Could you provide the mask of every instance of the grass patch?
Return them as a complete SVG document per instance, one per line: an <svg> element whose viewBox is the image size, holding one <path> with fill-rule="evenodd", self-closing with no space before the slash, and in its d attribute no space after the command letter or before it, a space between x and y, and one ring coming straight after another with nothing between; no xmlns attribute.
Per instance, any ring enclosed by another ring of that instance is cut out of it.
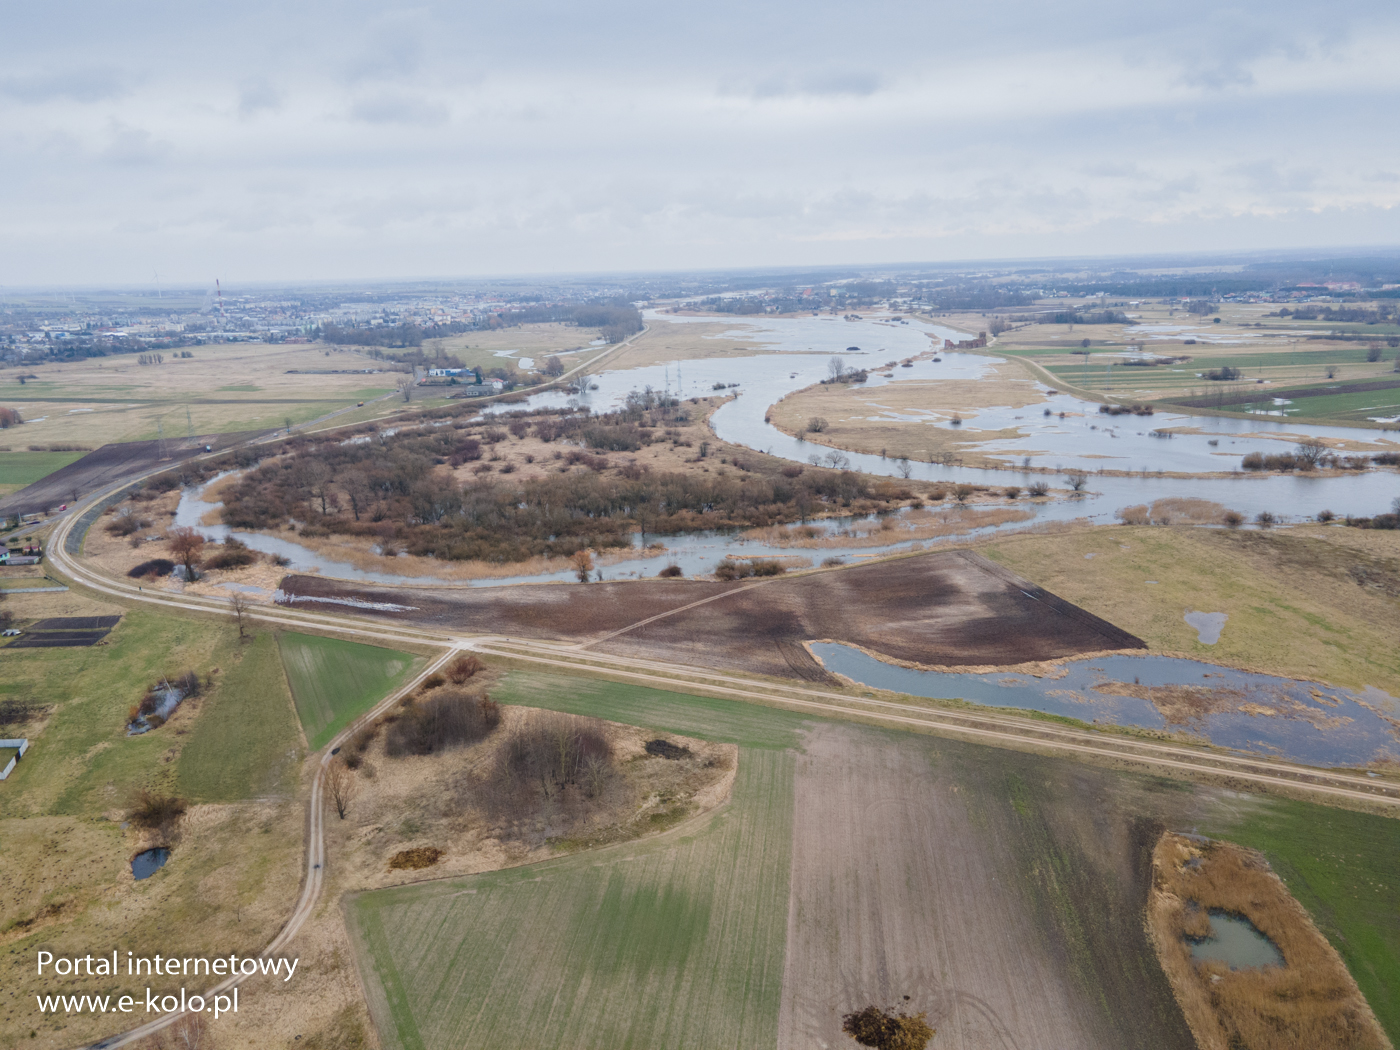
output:
<svg viewBox="0 0 1400 1050"><path fill-rule="evenodd" d="M174 793L176 764L172 760L191 736L181 732L195 726L202 700L186 710L178 710L167 725L142 736L126 737L128 711L162 675L192 668L203 674L214 666L230 667L237 633L219 623L136 608L127 613L102 644L86 648L5 650L0 653L0 677L5 695L51 708L51 717L0 793L0 817L43 813L93 815L124 805L130 792L142 788Z"/></svg>
<svg viewBox="0 0 1400 1050"><path fill-rule="evenodd" d="M421 664L421 659L401 651L342 640L294 633L280 633L277 640L300 722L311 750L319 750L340 731L407 679Z"/></svg>
<svg viewBox="0 0 1400 1050"><path fill-rule="evenodd" d="M38 481L86 455L85 451L67 452L0 452L0 487L12 487L18 489Z"/></svg>
<svg viewBox="0 0 1400 1050"><path fill-rule="evenodd" d="M1368 566L1387 578L1400 569L1385 539L1374 541L1374 552L1346 545L1353 538L1319 529L1272 533L1168 527L1108 526L1059 535L1013 538L991 544L983 553L1029 579L1144 639L1152 650L1178 652L1209 661L1265 669L1271 673L1318 679L1355 690L1370 684L1400 695L1400 655L1393 638L1394 603L1379 589L1361 585L1352 570ZM1188 610L1226 613L1229 618L1216 645L1204 645L1183 618Z"/></svg>
<svg viewBox="0 0 1400 1050"><path fill-rule="evenodd" d="M799 730L812 720L806 716L745 703L599 680L577 678L525 671L510 671L491 694L498 703L529 706L600 718L662 731L757 749L785 749L797 746Z"/></svg>
<svg viewBox="0 0 1400 1050"><path fill-rule="evenodd" d="M714 814L693 833L473 877L362 894L347 908L379 1029L387 1046L416 1050L443 1048L666 1047L766 1046L775 1043L782 982L791 845L793 754L770 750L742 750L732 804Z"/></svg>
<svg viewBox="0 0 1400 1050"><path fill-rule="evenodd" d="M208 697L190 738L181 753L178 766L179 793L198 802L228 802L286 792L296 759L295 742L297 721L274 636L262 633L235 656Z"/></svg>
<svg viewBox="0 0 1400 1050"><path fill-rule="evenodd" d="M1400 855L1400 821L1288 800L1262 799L1245 811L1219 812L1199 827L1201 833L1226 839L1263 852L1296 899L1307 909L1317 926L1341 955L1392 1042L1400 1044L1400 883L1394 859Z"/></svg>

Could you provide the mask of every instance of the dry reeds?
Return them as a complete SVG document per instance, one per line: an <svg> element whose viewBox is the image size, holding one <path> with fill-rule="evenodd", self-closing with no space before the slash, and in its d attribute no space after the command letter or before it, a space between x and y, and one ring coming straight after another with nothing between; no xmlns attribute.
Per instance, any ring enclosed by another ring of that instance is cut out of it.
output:
<svg viewBox="0 0 1400 1050"><path fill-rule="evenodd" d="M1384 1050L1390 1046L1344 963L1260 854L1223 842L1198 843L1168 832L1158 842L1153 855L1153 888L1149 905L1149 928L1165 971L1201 1050L1294 1050L1327 1047L1331 1050ZM1232 970L1218 961L1193 962L1185 937L1204 933L1209 909L1245 917L1277 946L1285 959L1285 966Z"/></svg>

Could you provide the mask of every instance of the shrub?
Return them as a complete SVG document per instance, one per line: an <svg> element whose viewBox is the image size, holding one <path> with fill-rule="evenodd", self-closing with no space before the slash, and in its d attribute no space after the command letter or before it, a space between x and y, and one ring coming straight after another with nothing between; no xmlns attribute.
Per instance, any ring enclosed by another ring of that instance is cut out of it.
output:
<svg viewBox="0 0 1400 1050"><path fill-rule="evenodd" d="M791 478L799 477L803 473L804 469L803 465L791 464L783 467L781 472L784 477Z"/></svg>
<svg viewBox="0 0 1400 1050"><path fill-rule="evenodd" d="M1005 496L1010 499L1015 499L1019 497L1021 490L1018 486L1010 486L1005 489Z"/></svg>
<svg viewBox="0 0 1400 1050"><path fill-rule="evenodd" d="M186 811L187 805L184 800L172 795L165 795L145 789L136 792L126 818L136 826L149 829L165 828L177 821Z"/></svg>
<svg viewBox="0 0 1400 1050"><path fill-rule="evenodd" d="M1145 525L1150 524L1150 512L1147 505L1134 505L1118 509L1115 515L1124 525Z"/></svg>
<svg viewBox="0 0 1400 1050"><path fill-rule="evenodd" d="M878 1050L923 1050L936 1032L927 1022L925 1013L914 1015L883 1010L873 1005L843 1016L842 1029L860 1045Z"/></svg>
<svg viewBox="0 0 1400 1050"><path fill-rule="evenodd" d="M1033 497L1043 497L1047 495L1049 490L1048 486L1045 482L1037 481L1028 486L1028 494Z"/></svg>
<svg viewBox="0 0 1400 1050"><path fill-rule="evenodd" d="M498 754L495 779L514 793L535 791L547 798L561 791L568 785L579 785L591 794L597 794L612 766L613 756L600 721L549 712L531 719L514 732Z"/></svg>
<svg viewBox="0 0 1400 1050"><path fill-rule="evenodd" d="M975 493L975 487L967 484L957 484L953 490L953 494L956 501L960 503L965 503L969 497Z"/></svg>
<svg viewBox="0 0 1400 1050"><path fill-rule="evenodd" d="M433 673L425 678L421 684L420 689L425 692L438 688L446 683L446 679L441 673Z"/></svg>
<svg viewBox="0 0 1400 1050"><path fill-rule="evenodd" d="M444 854L444 850L434 847L418 847L398 852L390 859L388 867L392 870L416 870L430 867L438 862Z"/></svg>
<svg viewBox="0 0 1400 1050"><path fill-rule="evenodd" d="M658 577L663 578L673 578L683 576L683 572L679 565L673 564L669 564L658 573Z"/></svg>
<svg viewBox="0 0 1400 1050"><path fill-rule="evenodd" d="M833 567L840 566L845 564L845 560L838 556L832 556L823 560L822 567Z"/></svg>
<svg viewBox="0 0 1400 1050"><path fill-rule="evenodd" d="M1233 510L1227 510L1224 514L1222 519L1225 525L1231 529L1237 529L1244 523L1245 519L1244 515L1237 511Z"/></svg>
<svg viewBox="0 0 1400 1050"><path fill-rule="evenodd" d="M484 665L475 654L464 654L452 662L447 669L447 676L452 683L459 685L463 684L484 669Z"/></svg>
<svg viewBox="0 0 1400 1050"><path fill-rule="evenodd" d="M129 578L148 578L169 576L176 564L168 559L156 558L142 563L131 569L128 573Z"/></svg>
<svg viewBox="0 0 1400 1050"><path fill-rule="evenodd" d="M234 536L228 536L214 553L205 558L203 562L203 569L230 569L249 565L256 560L256 554Z"/></svg>
<svg viewBox="0 0 1400 1050"><path fill-rule="evenodd" d="M1277 518L1273 513L1266 511L1261 511L1256 515L1255 522L1262 528L1268 528L1277 522Z"/></svg>
<svg viewBox="0 0 1400 1050"><path fill-rule="evenodd" d="M752 577L764 577L782 575L787 571L785 566L774 560L738 561L727 557L716 566L714 574L718 580L730 581Z"/></svg>
<svg viewBox="0 0 1400 1050"><path fill-rule="evenodd" d="M829 424L823 417L814 416L809 419L806 427L807 431L815 433L820 433L826 430Z"/></svg>
<svg viewBox="0 0 1400 1050"><path fill-rule="evenodd" d="M119 514L105 525L105 531L110 535L122 537L128 536L151 526L151 522L128 512Z"/></svg>
<svg viewBox="0 0 1400 1050"><path fill-rule="evenodd" d="M1336 515L1329 509L1325 509L1317 514L1317 521L1321 523L1327 523L1333 521Z"/></svg>
<svg viewBox="0 0 1400 1050"><path fill-rule="evenodd" d="M500 707L485 696L478 697L457 689L444 689L425 701L412 704L397 719L390 723L386 732L385 756L425 755L478 741L489 735L500 723Z"/></svg>

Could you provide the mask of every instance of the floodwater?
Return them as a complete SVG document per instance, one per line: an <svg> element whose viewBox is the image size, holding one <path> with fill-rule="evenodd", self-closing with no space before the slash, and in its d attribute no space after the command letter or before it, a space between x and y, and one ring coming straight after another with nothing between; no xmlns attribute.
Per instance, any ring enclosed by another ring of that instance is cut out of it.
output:
<svg viewBox="0 0 1400 1050"><path fill-rule="evenodd" d="M1132 477L1092 477L1083 499L1053 501L1037 508L1038 520L1113 520L1116 509L1172 497L1214 500L1250 516L1268 510L1284 519L1311 518L1326 508L1340 515L1372 516L1387 511L1400 492L1400 473L1381 470L1327 478L1295 475L1172 479L1156 476L1157 471L1196 472L1234 470L1249 450L1285 451L1306 435L1357 441L1386 449L1400 449L1400 435L1370 429L1314 426L1260 418L1246 420L1172 413L1148 417L1099 415L1098 404L1059 394L1048 401L1053 416L1043 416L1045 406L967 410L959 430L965 435L1015 426L1024 430L1024 437L990 443L990 450L1005 455L1008 466L1018 466L1028 454L1034 466L1096 471L1102 468L1138 472ZM597 373L583 393L552 391L527 397L526 407L586 407L601 413L621 405L628 392L648 387L683 398L712 395L715 384L736 384L737 396L716 411L711 422L719 437L732 443L802 463L832 450L788 435L765 421L769 408L783 397L827 377L831 357L840 355L849 367L871 368L927 352L934 346L929 338L963 340L968 334L925 323L847 322L839 318L744 318L716 340L764 342L771 353L759 357L695 360ZM865 385L872 389L903 379L978 379L1002 359L981 355L940 352L941 361L921 360L909 368L896 367L891 381L873 373ZM911 462L913 479L1023 487L1043 474ZM849 469L886 477L900 477L900 465L879 455L845 452ZM688 318L647 313L650 324L714 322L714 317ZM1168 427L1194 427L1202 432L1168 438L1149 435ZM499 405L493 412L520 410L521 405ZM1247 439L1244 434L1275 435L1274 439Z"/></svg>
<svg viewBox="0 0 1400 1050"><path fill-rule="evenodd" d="M1056 678L1006 672L983 673L922 671L886 663L854 647L821 641L809 647L828 670L865 685L915 696L958 699L988 706L1040 711L1093 723L1185 731L1217 745L1243 752L1266 754L1321 767L1361 767L1373 761L1400 759L1400 700L1373 688L1360 693L1179 658L1119 655L1064 663L1065 676ZM1227 708L1172 722L1151 700L1114 691L1115 683L1129 684L1140 691L1176 686L1232 691Z"/></svg>
<svg viewBox="0 0 1400 1050"><path fill-rule="evenodd" d="M1109 524L1119 508L1174 497L1213 499L1251 517L1266 509L1283 521L1314 517L1321 510L1364 516L1385 512L1400 493L1400 473L1373 471L1328 478L1293 475L1174 480L1154 475L1155 470L1200 471L1234 468L1242 454L1257 447L1284 449L1304 433L1400 446L1394 435L1356 428L1309 427L1305 432L1286 422L1169 415L1100 417L1097 404L1059 395L1050 401L1055 414L1045 418L1042 408L969 410L960 429L970 435L981 429L1023 428L1025 437L995 443L1010 464L1030 455L1035 465L1091 470L1104 466L1142 471L1134 477L1092 477L1083 495L1020 505L1035 517L1024 525L1080 519ZM683 398L709 396L719 384L738 393L712 416L715 431L723 440L798 462L828 461L831 449L788 436L765 421L769 407L785 395L826 378L831 357L840 355L849 366L871 368L927 352L937 340L967 338L967 334L924 322L848 321L833 317L789 318L743 317L717 341L755 340L778 352L753 357L694 360L598 373L582 392L549 391L526 398L528 408L580 406L603 412L621 404L630 391L651 388ZM647 552L637 535L635 557L602 569L604 579L652 576L671 563L688 575L707 573L724 557L839 556L848 560L934 545L937 541L909 541L852 550L807 551L746 541L741 534L710 532L661 537L665 551ZM202 500L202 489L183 495L174 523L194 527L214 542L232 534L255 550L287 558L291 572L318 572L341 579L388 585L447 584L445 579L372 571L316 553L290 539L199 524L216 505ZM899 379L978 378L1001 359L972 354L942 353L940 362L925 359L895 370L893 381L872 373L867 385L874 389ZM1063 487L1063 479L1036 474L910 462L913 479L1022 487L1039 478ZM839 465L877 476L901 477L900 463L875 455L847 452ZM558 571L471 581L469 587L572 580L573 572L562 560ZM648 314L651 324L714 323L715 319ZM1147 435L1167 425L1199 427L1203 433L1164 438ZM1245 432L1279 434L1283 441L1244 440ZM519 404L486 407L495 413L521 409ZM830 528L848 527L848 519L829 521Z"/></svg>
<svg viewBox="0 0 1400 1050"><path fill-rule="evenodd" d="M138 853L131 861L131 867L134 877L138 881L148 878L167 863L170 853L169 848L159 847Z"/></svg>
<svg viewBox="0 0 1400 1050"><path fill-rule="evenodd" d="M1225 624L1229 619L1228 615L1222 612L1209 612L1187 611L1183 618L1186 623L1197 631L1198 636L1197 640L1203 644L1213 645L1218 642Z"/></svg>
<svg viewBox="0 0 1400 1050"><path fill-rule="evenodd" d="M1213 935L1202 940L1187 939L1193 959L1197 961L1222 961L1232 970L1267 967L1281 967L1285 965L1285 958L1275 944L1246 918L1219 910L1210 910L1209 915Z"/></svg>

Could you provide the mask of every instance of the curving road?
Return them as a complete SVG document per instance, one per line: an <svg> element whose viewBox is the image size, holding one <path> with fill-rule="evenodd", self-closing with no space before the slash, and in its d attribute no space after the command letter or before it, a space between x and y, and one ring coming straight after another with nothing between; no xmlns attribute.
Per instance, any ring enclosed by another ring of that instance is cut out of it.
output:
<svg viewBox="0 0 1400 1050"><path fill-rule="evenodd" d="M440 646L445 650L414 679L337 735L321 752L308 801L306 864L302 889L293 912L262 954L269 957L283 950L313 913L325 885L324 778L333 753L363 725L381 714L463 649L550 670L596 674L673 691L699 692L750 703L949 736L990 745L1026 749L1085 760L1120 764L1147 771L1220 781L1239 786L1310 796L1318 801L1359 803L1400 814L1400 783L1348 773L1334 772L1214 750L1079 729L991 711L946 710L929 704L852 695L660 661L612 656L586 650L597 641L570 644L492 636L463 637L449 631L379 622L366 617L257 606L243 613L247 619L274 627L313 630L388 645ZM146 592L137 584L103 575L66 552L66 541L89 505L138 479L131 479L94 495L58 523L48 543L50 564L77 585L123 602L232 617L233 610L226 599L161 591ZM90 1045L90 1050L116 1050L174 1024L180 1015L171 1014ZM205 994L223 994L242 981L233 976ZM720 599L745 587L705 601Z"/></svg>

